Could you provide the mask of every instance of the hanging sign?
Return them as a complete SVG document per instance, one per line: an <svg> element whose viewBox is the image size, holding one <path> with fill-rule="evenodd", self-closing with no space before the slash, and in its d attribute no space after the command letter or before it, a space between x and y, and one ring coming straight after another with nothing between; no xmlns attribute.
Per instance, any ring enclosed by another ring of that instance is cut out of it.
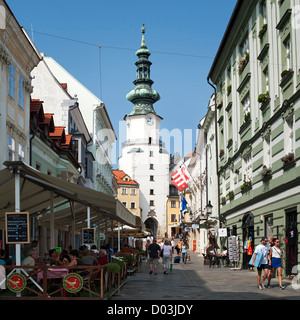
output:
<svg viewBox="0 0 300 320"><path fill-rule="evenodd" d="M6 212L5 215L6 240L7 245L8 244L25 244L30 243L29 220L29 213L27 212Z"/></svg>
<svg viewBox="0 0 300 320"><path fill-rule="evenodd" d="M227 228L222 228L218 229L219 238L220 237L227 237Z"/></svg>
<svg viewBox="0 0 300 320"><path fill-rule="evenodd" d="M82 231L82 244L88 244L86 245L95 244L95 229L93 228L83 228Z"/></svg>

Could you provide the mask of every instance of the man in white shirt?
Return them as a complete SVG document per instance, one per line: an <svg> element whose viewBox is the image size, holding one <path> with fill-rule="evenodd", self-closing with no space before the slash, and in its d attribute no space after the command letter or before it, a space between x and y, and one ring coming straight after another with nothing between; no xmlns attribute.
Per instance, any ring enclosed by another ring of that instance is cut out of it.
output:
<svg viewBox="0 0 300 320"><path fill-rule="evenodd" d="M261 242L261 244L256 247L253 255L253 266L257 253L261 253L264 255L263 256L260 267L257 267L258 274L257 279L258 288L262 290L263 289L265 289L264 282L268 276L270 272L269 257L269 247L267 246L268 242L268 238L266 237L262 237ZM263 271L264 269L264 275L261 282L262 269Z"/></svg>

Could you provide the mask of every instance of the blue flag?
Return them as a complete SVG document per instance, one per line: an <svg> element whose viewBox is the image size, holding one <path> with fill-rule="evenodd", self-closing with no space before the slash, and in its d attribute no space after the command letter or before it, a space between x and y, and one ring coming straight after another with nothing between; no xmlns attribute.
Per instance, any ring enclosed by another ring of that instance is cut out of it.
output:
<svg viewBox="0 0 300 320"><path fill-rule="evenodd" d="M183 212L187 210L187 202L184 196L182 198L182 206L181 211Z"/></svg>

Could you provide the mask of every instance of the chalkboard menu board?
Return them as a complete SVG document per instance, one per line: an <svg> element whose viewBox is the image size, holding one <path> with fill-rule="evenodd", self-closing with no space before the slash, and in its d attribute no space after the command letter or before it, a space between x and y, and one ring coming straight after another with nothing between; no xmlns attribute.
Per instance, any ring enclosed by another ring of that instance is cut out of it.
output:
<svg viewBox="0 0 300 320"><path fill-rule="evenodd" d="M6 212L5 215L6 237L6 243L9 244L23 244L30 243L29 220L29 213L27 212Z"/></svg>
<svg viewBox="0 0 300 320"><path fill-rule="evenodd" d="M96 243L95 242L95 229L93 228L83 228L82 231L82 240L83 244L88 244L88 245Z"/></svg>

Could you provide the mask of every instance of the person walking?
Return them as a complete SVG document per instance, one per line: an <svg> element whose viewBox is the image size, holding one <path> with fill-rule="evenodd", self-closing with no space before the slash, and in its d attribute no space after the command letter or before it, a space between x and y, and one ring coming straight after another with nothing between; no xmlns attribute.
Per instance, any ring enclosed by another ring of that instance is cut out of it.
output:
<svg viewBox="0 0 300 320"><path fill-rule="evenodd" d="M185 242L184 241L181 245L181 249L182 261L185 265L186 264L187 258L187 246Z"/></svg>
<svg viewBox="0 0 300 320"><path fill-rule="evenodd" d="M145 250L146 249L147 260L145 261L149 262L149 254L148 249L150 244L150 240L148 238L146 244Z"/></svg>
<svg viewBox="0 0 300 320"><path fill-rule="evenodd" d="M270 249L270 254L269 252L270 259L269 264L271 267L271 271L268 280L268 288L270 285L270 283L275 271L276 268L277 270L278 276L279 286L281 290L285 289L285 286L282 285L282 264L283 266L282 259L282 251L280 247L279 246L279 239L277 238L275 238L273 244L273 245Z"/></svg>
<svg viewBox="0 0 300 320"><path fill-rule="evenodd" d="M149 256L149 264L150 270L149 274L152 274L153 272L153 267L154 269L154 275L157 275L157 271L158 261L160 256L161 248L157 243L156 239L153 239L152 245L151 243L148 248Z"/></svg>
<svg viewBox="0 0 300 320"><path fill-rule="evenodd" d="M169 267L170 263L170 261L172 258L172 246L170 241L169 240L165 240L165 242L163 248L162 247L163 253L163 260L162 262L164 270L164 274L168 274Z"/></svg>
<svg viewBox="0 0 300 320"><path fill-rule="evenodd" d="M264 282L268 276L269 275L269 271L271 268L269 264L269 249L267 245L268 243L268 238L266 237L262 237L261 242L261 244L256 247L253 256L253 260L252 264L254 267L254 262L256 258L257 253L262 253L263 255L260 267L257 267L258 274L257 277L257 284L259 289L261 290L265 289ZM264 275L262 279L261 280L262 274L262 270L264 270Z"/></svg>

